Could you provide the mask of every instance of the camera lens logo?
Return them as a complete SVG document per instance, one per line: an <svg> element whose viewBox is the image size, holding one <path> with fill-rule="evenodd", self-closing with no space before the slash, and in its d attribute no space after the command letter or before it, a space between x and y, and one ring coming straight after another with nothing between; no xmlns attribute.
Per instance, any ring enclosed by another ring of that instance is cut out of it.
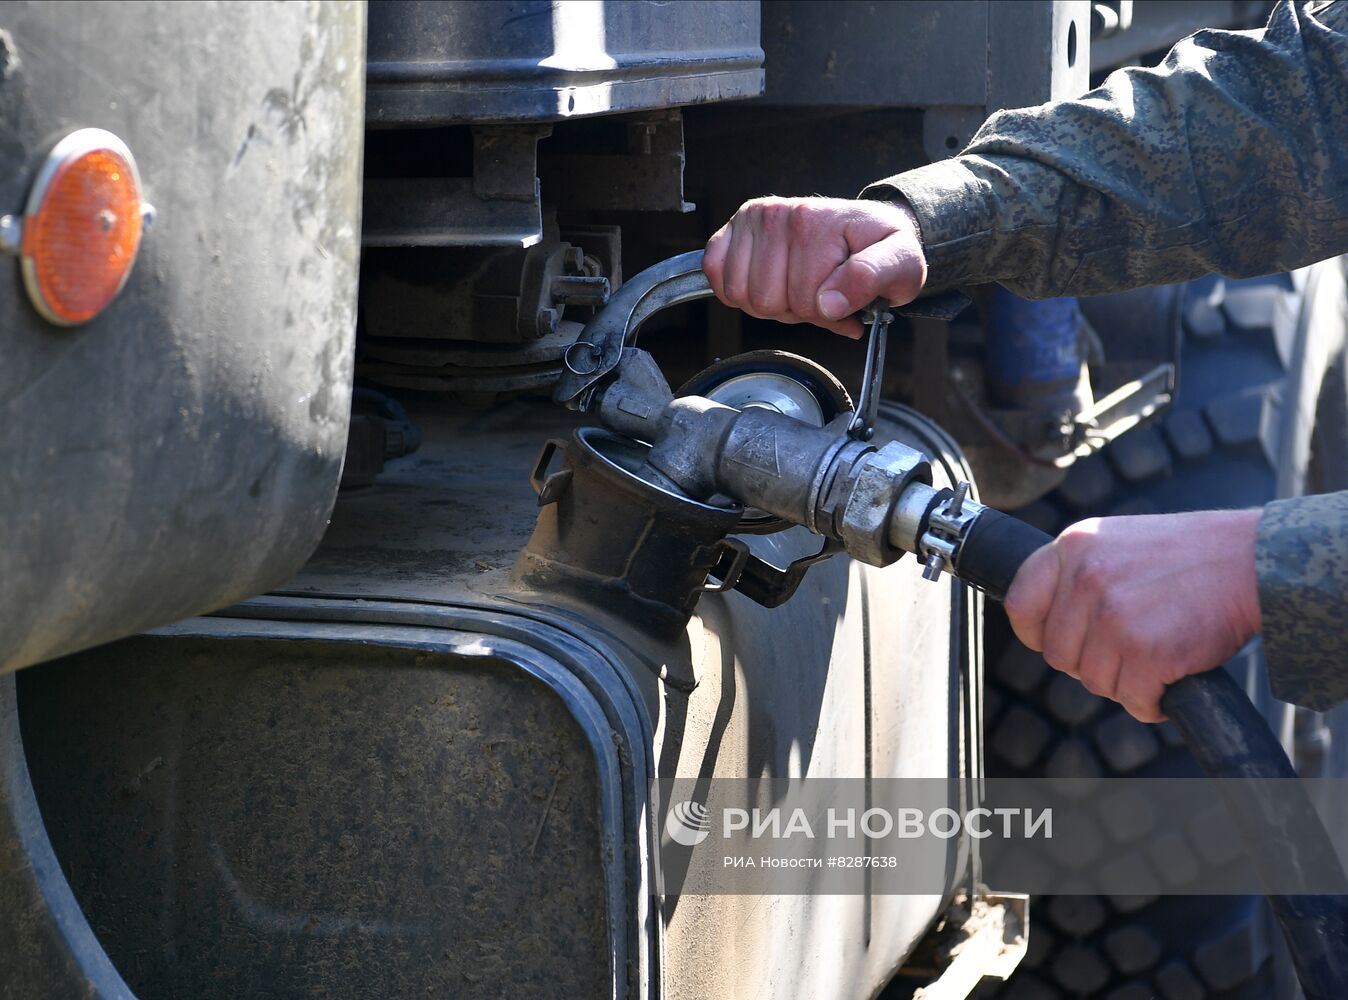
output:
<svg viewBox="0 0 1348 1000"><path fill-rule="evenodd" d="M673 806L668 814L665 826L668 836L678 844L688 847L693 847L703 842L709 835L712 820L704 804L689 800L677 803Z"/></svg>

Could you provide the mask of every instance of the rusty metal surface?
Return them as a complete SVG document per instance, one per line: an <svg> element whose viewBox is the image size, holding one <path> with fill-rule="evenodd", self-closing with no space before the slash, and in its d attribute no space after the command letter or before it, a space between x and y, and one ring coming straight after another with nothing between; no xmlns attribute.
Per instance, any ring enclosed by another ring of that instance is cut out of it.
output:
<svg viewBox="0 0 1348 1000"><path fill-rule="evenodd" d="M0 671L14 668L223 605L277 584L297 568L317 544L335 493L346 435L354 332L364 38L363 7L353 3L307 3L281 6L133 3L76 5L16 2L0 7L7 57L0 79L0 214L21 208L37 165L55 140L74 127L98 126L122 136L137 157L146 195L159 212L125 288L106 313L81 328L59 329L37 318L23 294L14 260L0 257L0 508L6 513L0 528Z"/></svg>

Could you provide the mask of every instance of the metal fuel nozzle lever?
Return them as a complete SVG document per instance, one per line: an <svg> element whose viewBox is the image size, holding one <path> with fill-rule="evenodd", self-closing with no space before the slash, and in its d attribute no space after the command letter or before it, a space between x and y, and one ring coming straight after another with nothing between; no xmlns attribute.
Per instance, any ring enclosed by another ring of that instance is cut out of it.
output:
<svg viewBox="0 0 1348 1000"><path fill-rule="evenodd" d="M862 312L862 322L869 327L867 349L861 389L853 418L848 427L848 435L856 440L869 441L874 434L882 388L889 326L893 319L893 314L883 300L877 300Z"/></svg>
<svg viewBox="0 0 1348 1000"><path fill-rule="evenodd" d="M554 401L571 409L586 410L591 389L619 366L624 348L632 345L642 324L657 312L681 303L711 297L714 293L702 269L704 251L698 250L678 255L647 268L622 285L588 323L579 336L563 353L563 370L553 392ZM873 428L879 400L879 380L883 373L884 343L876 343L876 333L896 315L918 318L951 319L971 302L960 292L947 292L892 309L879 302L862 314L872 331L867 354L867 366L857 412L866 427ZM874 392L867 393L873 379L875 384Z"/></svg>

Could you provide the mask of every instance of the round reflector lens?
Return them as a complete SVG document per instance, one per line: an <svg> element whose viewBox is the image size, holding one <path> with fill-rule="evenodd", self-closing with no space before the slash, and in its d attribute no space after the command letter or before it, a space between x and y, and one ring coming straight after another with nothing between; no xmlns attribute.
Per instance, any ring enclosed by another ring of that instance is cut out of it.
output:
<svg viewBox="0 0 1348 1000"><path fill-rule="evenodd" d="M66 327L86 322L104 310L123 287L135 262L143 231L142 202L138 173L130 150L114 134L98 129L83 129L68 136L56 145L38 176L28 201L22 236L22 268L26 287L36 309L49 321Z"/></svg>

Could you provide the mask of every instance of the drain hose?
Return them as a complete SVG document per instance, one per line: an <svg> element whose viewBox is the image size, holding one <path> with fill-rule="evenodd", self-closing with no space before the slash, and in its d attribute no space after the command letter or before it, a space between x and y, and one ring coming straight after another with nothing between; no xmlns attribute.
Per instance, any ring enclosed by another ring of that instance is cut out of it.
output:
<svg viewBox="0 0 1348 1000"><path fill-rule="evenodd" d="M1327 1000L1348 997L1348 885L1329 838L1300 782L1270 782L1261 779L1296 779L1296 773L1276 737L1245 694L1224 669L1185 677L1168 687L1161 701L1162 710L1173 720L1203 771L1212 779L1256 779L1218 781L1217 788L1241 834L1263 884L1270 885L1276 872L1330 873L1333 883L1322 888L1341 895L1268 895L1269 903L1282 928L1300 984L1308 1000ZM1018 568L1033 552L1052 541L1052 537L1025 523L989 508L970 526L956 561L956 574L999 601L1004 599Z"/></svg>

